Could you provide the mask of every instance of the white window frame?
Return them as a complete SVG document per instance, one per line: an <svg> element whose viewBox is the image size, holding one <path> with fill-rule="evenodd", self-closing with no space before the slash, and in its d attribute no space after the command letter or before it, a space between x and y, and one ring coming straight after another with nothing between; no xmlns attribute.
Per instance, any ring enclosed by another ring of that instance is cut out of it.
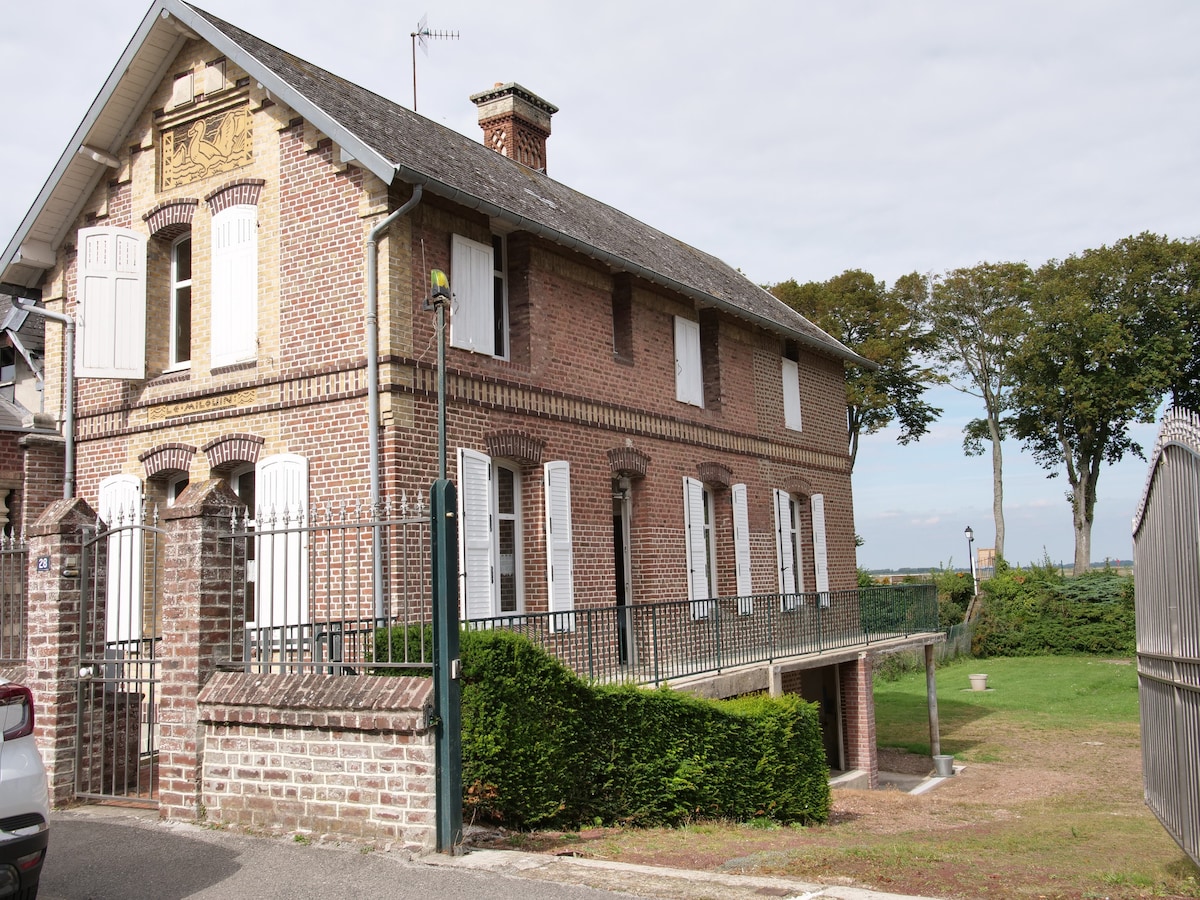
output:
<svg viewBox="0 0 1200 900"><path fill-rule="evenodd" d="M688 594L691 601L691 612L694 619L708 618L716 605L710 601L716 594L716 559L713 526L713 508L711 492L701 481L685 476L683 482L685 537Z"/></svg>
<svg viewBox="0 0 1200 900"><path fill-rule="evenodd" d="M106 226L79 229L77 237L77 290L75 376L82 378L107 378L127 380L145 379L146 302L146 237L128 229Z"/></svg>
<svg viewBox="0 0 1200 900"><path fill-rule="evenodd" d="M802 431L802 411L799 381L799 367L796 361L783 357L781 361L783 405L785 427L790 430Z"/></svg>
<svg viewBox="0 0 1200 900"><path fill-rule="evenodd" d="M190 230L172 241L170 254L171 258L170 273L170 311L169 358L168 372L190 368L191 362L192 286L192 235ZM183 313L181 301L181 292L187 290L188 345L185 349L179 346L179 326ZM188 244L188 277L182 279L179 274L180 249L185 242Z"/></svg>
<svg viewBox="0 0 1200 900"><path fill-rule="evenodd" d="M738 483L731 486L732 519L736 580L736 588L738 595L738 613L744 615L753 614L751 554L747 495L746 485Z"/></svg>
<svg viewBox="0 0 1200 900"><path fill-rule="evenodd" d="M450 281L453 294L450 334L450 346L490 356L496 356L495 338L496 332L496 264L492 245L480 243L454 233L451 240L451 266Z"/></svg>
<svg viewBox="0 0 1200 900"><path fill-rule="evenodd" d="M211 336L210 367L215 368L254 360L257 356L258 270L258 207L251 204L237 204L224 209L212 217Z"/></svg>
<svg viewBox="0 0 1200 900"><path fill-rule="evenodd" d="M515 466L468 448L458 448L458 491L460 598L460 615L465 620L484 619L524 614L523 485L520 470ZM500 607L499 546L497 472L501 468L514 475L514 574L516 586L516 611L502 611Z"/></svg>
<svg viewBox="0 0 1200 900"><path fill-rule="evenodd" d="M107 577L105 611L107 644L129 644L142 638L142 624L144 548L143 521L143 488L141 480L132 475L117 474L100 481L98 496L98 515L110 531L107 541ZM125 651L119 650L113 658L123 658Z"/></svg>
<svg viewBox="0 0 1200 900"><path fill-rule="evenodd" d="M805 592L802 539L802 511L798 500L785 491L773 490L777 564L779 576L778 581L781 610L790 611L803 604L801 596Z"/></svg>
<svg viewBox="0 0 1200 900"><path fill-rule="evenodd" d="M677 401L704 408L703 375L700 330L700 325L698 321L676 316L674 320L674 345Z"/></svg>
<svg viewBox="0 0 1200 900"><path fill-rule="evenodd" d="M544 467L545 524L547 548L547 568L550 627L551 632L575 631L575 623L574 572L571 501L570 463L560 460L546 463Z"/></svg>

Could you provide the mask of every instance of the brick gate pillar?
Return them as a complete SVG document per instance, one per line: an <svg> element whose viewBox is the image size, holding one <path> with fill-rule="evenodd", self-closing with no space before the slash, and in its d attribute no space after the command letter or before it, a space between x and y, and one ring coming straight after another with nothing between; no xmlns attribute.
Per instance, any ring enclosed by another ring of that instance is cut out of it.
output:
<svg viewBox="0 0 1200 900"><path fill-rule="evenodd" d="M35 697L35 736L48 773L51 803L57 808L74 800L78 711L77 693L80 659L80 633L82 604L80 570L84 527L96 524L96 515L82 498L60 499L50 504L29 529L29 582L27 633L28 685Z"/></svg>
<svg viewBox="0 0 1200 900"><path fill-rule="evenodd" d="M242 503L223 481L213 479L188 486L177 502L163 513L165 541L159 718L159 809L161 818L190 821L203 818L201 799L202 729L198 720L197 696L219 662L231 659L231 633L240 637L245 610L230 608L234 596L231 588L230 543L222 538L230 533L232 512L242 509Z"/></svg>
<svg viewBox="0 0 1200 900"><path fill-rule="evenodd" d="M876 745L876 729L873 690L873 667L871 653L859 653L858 658L838 665L844 717L846 763L848 768L859 769L868 773L870 789L878 788L878 759Z"/></svg>

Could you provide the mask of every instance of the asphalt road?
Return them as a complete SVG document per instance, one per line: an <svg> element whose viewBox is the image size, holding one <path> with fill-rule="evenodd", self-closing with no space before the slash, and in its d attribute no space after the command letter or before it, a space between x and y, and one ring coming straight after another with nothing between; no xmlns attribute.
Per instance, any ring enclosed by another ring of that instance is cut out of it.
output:
<svg viewBox="0 0 1200 900"><path fill-rule="evenodd" d="M366 851L354 846L306 845L289 840L163 823L131 812L89 808L52 813L50 843L39 892L39 900L181 900L185 898L253 898L257 900L299 900L314 898L389 900L468 900L602 900L629 895L574 885L529 880L488 871L418 864L405 852Z"/></svg>

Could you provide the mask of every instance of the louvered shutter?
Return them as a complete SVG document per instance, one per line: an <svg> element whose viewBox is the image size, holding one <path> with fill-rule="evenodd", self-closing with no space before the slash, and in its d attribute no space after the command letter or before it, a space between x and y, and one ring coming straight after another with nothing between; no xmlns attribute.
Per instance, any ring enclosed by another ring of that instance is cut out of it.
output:
<svg viewBox="0 0 1200 900"><path fill-rule="evenodd" d="M77 377L108 378L139 380L145 378L146 293L146 237L129 230L111 227L82 228L78 233L78 297L75 372Z"/></svg>
<svg viewBox="0 0 1200 900"><path fill-rule="evenodd" d="M705 502L703 484L698 480L684 477L684 490L685 530L689 600L705 602L711 595L708 567L708 550L705 532ZM707 618L709 604L701 602L692 602L692 618Z"/></svg>
<svg viewBox="0 0 1200 900"><path fill-rule="evenodd" d="M786 428L798 431L802 430L802 421L799 382L798 364L792 360L784 358L781 361L784 420Z"/></svg>
<svg viewBox="0 0 1200 900"><path fill-rule="evenodd" d="M213 216L211 310L212 337L210 366L214 368L254 359L257 355L258 259L257 248L257 207L252 205L236 205L227 208Z"/></svg>
<svg viewBox="0 0 1200 900"><path fill-rule="evenodd" d="M450 281L454 298L451 317L450 346L489 355L495 354L495 296L493 250L491 246L472 241L459 235L452 235L452 251Z"/></svg>
<svg viewBox="0 0 1200 900"><path fill-rule="evenodd" d="M773 490L776 539L777 561L779 575L778 582L778 589L781 594L786 595L794 594L796 590L794 542L792 538L791 498L785 491Z"/></svg>
<svg viewBox="0 0 1200 900"><path fill-rule="evenodd" d="M678 401L700 407L704 407L700 338L700 327L698 321L675 317L675 343L676 389Z"/></svg>
<svg viewBox="0 0 1200 900"><path fill-rule="evenodd" d="M827 566L827 554L825 512L825 505L823 495L815 494L811 498L811 504L813 535L813 550L816 586L816 590L822 594L821 601L821 606L829 606L829 582Z"/></svg>
<svg viewBox="0 0 1200 900"><path fill-rule="evenodd" d="M292 454L279 454L260 460L255 467L257 571L255 593L257 608L255 625L261 629L273 629L270 640L293 639L298 625L308 624L308 537L301 529L308 525L308 463L305 457Z"/></svg>
<svg viewBox="0 0 1200 900"><path fill-rule="evenodd" d="M736 484L731 487L733 530L735 557L736 587L739 598L738 603L739 613L746 615L753 613L751 559L746 484Z"/></svg>
<svg viewBox="0 0 1200 900"><path fill-rule="evenodd" d="M142 483L137 477L130 475L116 475L104 479L98 488L98 514L109 530L107 542L107 576L105 613L106 625L106 640L110 645L138 640L142 633L143 534L139 526L143 523L142 504Z"/></svg>
<svg viewBox="0 0 1200 900"><path fill-rule="evenodd" d="M548 549L549 609L550 613L568 613L574 610L572 527L571 507L570 466L568 461L552 461L544 465L544 487L546 511L546 529ZM552 615L551 630L556 631L574 631L574 615Z"/></svg>
<svg viewBox="0 0 1200 900"><path fill-rule="evenodd" d="M460 559L462 616L465 620L490 618L498 614L493 599L494 552L492 503L492 461L487 455L465 448L459 448L459 487Z"/></svg>

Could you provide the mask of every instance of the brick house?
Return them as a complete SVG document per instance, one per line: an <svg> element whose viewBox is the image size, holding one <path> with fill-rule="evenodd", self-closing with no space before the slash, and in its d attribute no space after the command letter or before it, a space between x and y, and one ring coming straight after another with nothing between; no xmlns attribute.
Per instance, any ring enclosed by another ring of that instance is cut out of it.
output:
<svg viewBox="0 0 1200 900"><path fill-rule="evenodd" d="M449 476L459 486L462 617L469 619L806 592L825 599L856 587L853 505L846 435L844 367L866 362L729 266L546 175L553 105L518 84L500 84L475 96L483 139L465 137L289 54L180 0L156 0L0 260L2 289L76 320L76 492L104 518L145 505L167 508L191 485L222 481L256 514L306 515L324 505L372 501L368 462L377 458L381 500L422 496L437 473L436 316L428 309L430 269L446 271L453 293L447 355ZM819 661L824 673L804 682L805 696L826 697L845 723L830 744L833 767L875 769L869 655L857 652ZM61 418L65 405L64 329L46 323L44 408ZM261 622L283 614L261 589L246 618ZM377 398L366 350L377 333ZM376 238L372 230L407 203L409 208ZM370 241L378 247L374 279L367 275ZM799 668L783 680L799 689Z"/></svg>

